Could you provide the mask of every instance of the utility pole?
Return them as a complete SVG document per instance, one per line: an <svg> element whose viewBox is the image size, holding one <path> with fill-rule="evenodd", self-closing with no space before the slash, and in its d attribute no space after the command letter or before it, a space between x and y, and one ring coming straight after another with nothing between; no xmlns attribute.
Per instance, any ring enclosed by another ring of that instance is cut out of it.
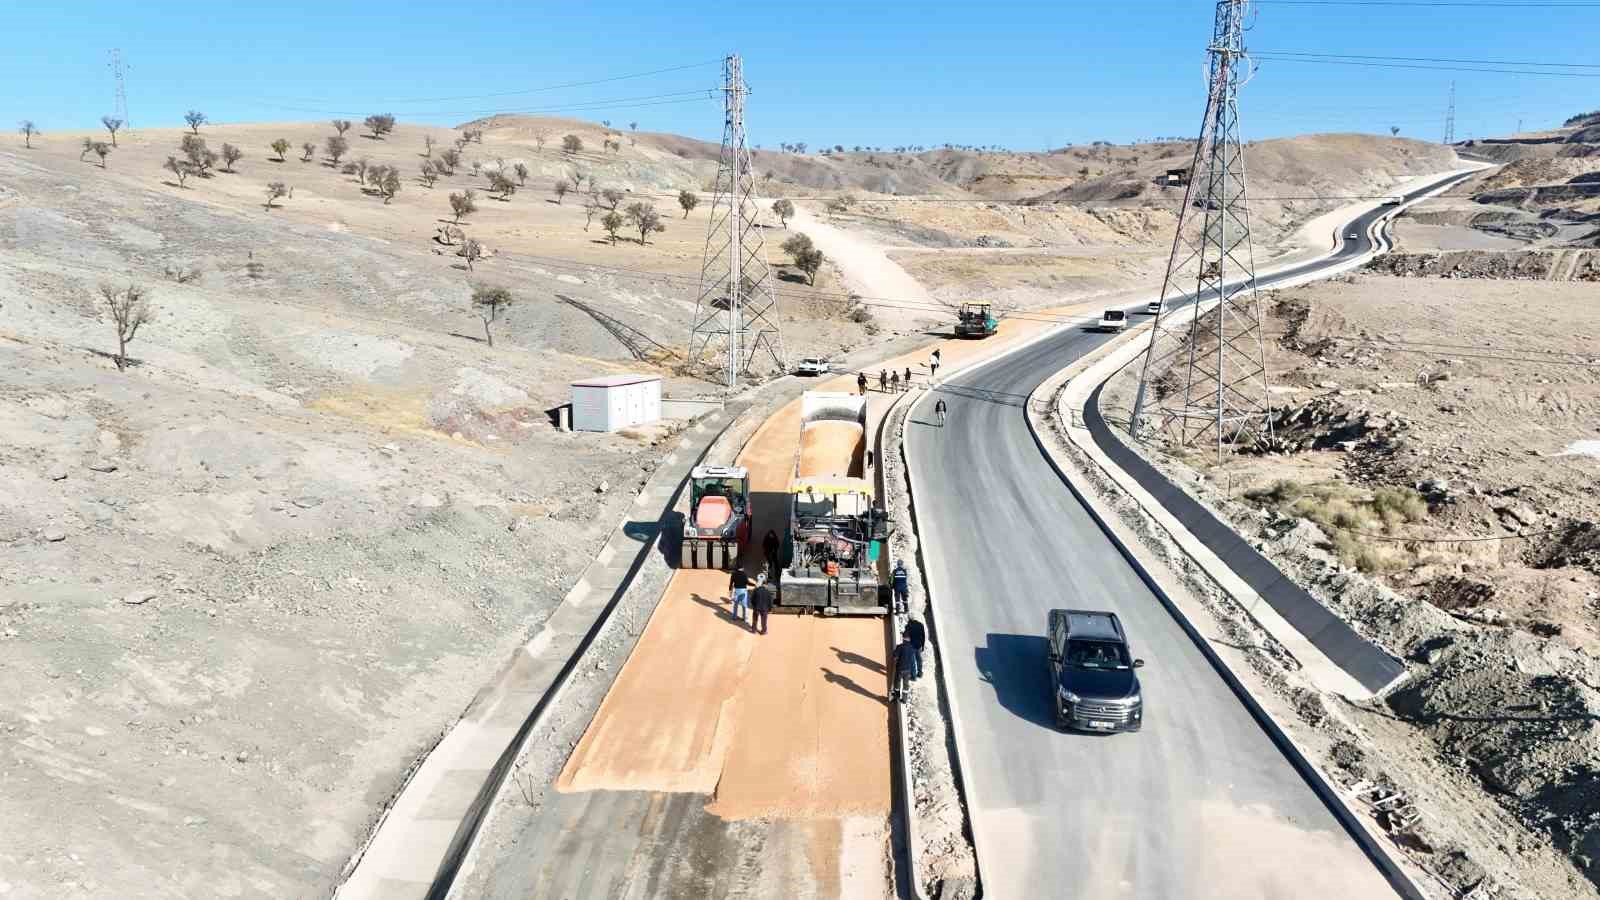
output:
<svg viewBox="0 0 1600 900"><path fill-rule="evenodd" d="M115 94L113 116L122 120L124 127L131 131L132 127L128 112L125 84L125 65L121 56L120 48L114 48L109 51L109 66L113 72L115 84Z"/></svg>
<svg viewBox="0 0 1600 900"><path fill-rule="evenodd" d="M1455 129L1456 103L1455 98L1456 84L1453 80L1450 86L1449 98L1446 117L1443 143L1449 145L1455 143Z"/></svg>
<svg viewBox="0 0 1600 900"><path fill-rule="evenodd" d="M1214 440L1219 459L1225 446L1263 432L1270 437L1269 398L1259 300L1256 289L1243 151L1239 135L1237 91L1251 77L1252 67L1243 45L1244 20L1249 0L1218 0L1209 48L1208 98L1161 295L1161 308L1154 321L1129 426L1131 436L1140 440L1151 429L1187 447L1207 438ZM1182 286L1193 278L1194 294L1186 295Z"/></svg>
<svg viewBox="0 0 1600 900"><path fill-rule="evenodd" d="M759 212L753 193L754 179L744 120L747 87L742 76L742 58L732 54L724 59L725 125L703 259L698 298L688 346L688 364L694 370L718 361L722 383L731 390L737 387L740 373L749 374L753 360L761 350L767 351L779 372L785 367L774 282L765 254L763 230L756 225Z"/></svg>

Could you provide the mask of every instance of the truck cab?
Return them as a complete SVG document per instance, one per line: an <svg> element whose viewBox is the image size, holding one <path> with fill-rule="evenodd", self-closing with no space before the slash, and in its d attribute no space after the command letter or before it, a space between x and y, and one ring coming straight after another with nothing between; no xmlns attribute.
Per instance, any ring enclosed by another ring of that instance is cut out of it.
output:
<svg viewBox="0 0 1600 900"><path fill-rule="evenodd" d="M1141 686L1135 670L1143 666L1145 661L1133 657L1121 621L1114 612L1084 610L1052 609L1047 617L1047 660L1052 707L1058 728L1094 732L1137 732L1142 728L1143 702Z"/></svg>

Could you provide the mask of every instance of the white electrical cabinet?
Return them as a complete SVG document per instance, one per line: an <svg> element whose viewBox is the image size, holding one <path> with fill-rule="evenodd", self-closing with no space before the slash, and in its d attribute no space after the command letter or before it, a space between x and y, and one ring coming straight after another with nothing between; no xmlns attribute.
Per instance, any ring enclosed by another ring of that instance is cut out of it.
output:
<svg viewBox="0 0 1600 900"><path fill-rule="evenodd" d="M658 376L638 375L612 375L572 382L572 428L579 431L612 432L629 427L657 422L661 416L662 379Z"/></svg>

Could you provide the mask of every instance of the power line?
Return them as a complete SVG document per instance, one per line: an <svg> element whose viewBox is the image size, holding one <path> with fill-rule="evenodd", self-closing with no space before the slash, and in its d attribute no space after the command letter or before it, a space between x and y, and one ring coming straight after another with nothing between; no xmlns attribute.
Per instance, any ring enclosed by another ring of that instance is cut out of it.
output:
<svg viewBox="0 0 1600 900"><path fill-rule="evenodd" d="M1253 0L1257 4L1270 5L1339 6L1394 7L1446 7L1499 9L1503 8L1526 9L1600 8L1600 2L1521 2L1470 2L1466 0Z"/></svg>
<svg viewBox="0 0 1600 900"><path fill-rule="evenodd" d="M430 110L408 111L404 115L421 117L476 116L624 109L702 101L714 98L717 88L700 88L669 93L589 100L542 106L512 108L500 107L469 110ZM306 112L327 115L345 115L358 116L364 114L356 111L291 106L259 102L254 105L299 112Z"/></svg>
<svg viewBox="0 0 1600 900"><path fill-rule="evenodd" d="M420 98L394 98L369 100L374 104L396 104L440 102L475 99L484 99L531 94L578 87L583 87L687 70L720 64L720 59L710 60L597 79L567 82L517 90L479 94ZM324 103L322 98L275 98L293 102Z"/></svg>
<svg viewBox="0 0 1600 900"><path fill-rule="evenodd" d="M1469 72L1488 74L1503 74L1579 78L1600 78L1600 73L1587 73L1491 68L1478 68L1427 64L1366 62L1351 60L1327 59L1313 59L1287 56L1253 55L1252 58L1258 61L1292 62L1377 68Z"/></svg>
<svg viewBox="0 0 1600 900"><path fill-rule="evenodd" d="M1280 56L1315 57L1360 60L1445 63L1503 66L1532 66L1554 68L1600 69L1600 64L1555 63L1550 62L1417 57L1364 55L1301 51L1263 50L1256 53Z"/></svg>

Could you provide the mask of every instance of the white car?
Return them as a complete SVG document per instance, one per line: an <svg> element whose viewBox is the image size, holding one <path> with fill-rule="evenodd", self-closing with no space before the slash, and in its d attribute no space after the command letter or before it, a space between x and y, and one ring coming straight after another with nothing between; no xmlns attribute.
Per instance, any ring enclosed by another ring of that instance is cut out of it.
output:
<svg viewBox="0 0 1600 900"><path fill-rule="evenodd" d="M1144 312L1149 315L1158 315L1162 312L1163 304L1159 299L1148 303Z"/></svg>
<svg viewBox="0 0 1600 900"><path fill-rule="evenodd" d="M831 369L829 360L822 357L805 357L796 365L795 374L800 375L818 376L828 374Z"/></svg>
<svg viewBox="0 0 1600 900"><path fill-rule="evenodd" d="M1126 312L1120 309L1108 309L1103 312L1097 326L1099 331L1119 332L1125 329L1128 323Z"/></svg>
<svg viewBox="0 0 1600 900"><path fill-rule="evenodd" d="M1355 241L1360 239L1358 232L1352 231L1348 233L1347 238L1349 240Z"/></svg>

